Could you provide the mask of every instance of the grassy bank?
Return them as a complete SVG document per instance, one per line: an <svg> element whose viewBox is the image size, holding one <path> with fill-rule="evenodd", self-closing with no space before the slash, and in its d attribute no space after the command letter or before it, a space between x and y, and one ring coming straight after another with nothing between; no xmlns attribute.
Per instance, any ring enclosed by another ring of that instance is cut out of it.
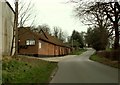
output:
<svg viewBox="0 0 120 85"><path fill-rule="evenodd" d="M117 61L113 61L107 58L100 56L96 55L98 54L93 54L90 58L91 60L99 62L112 67L119 68L120 68L120 63Z"/></svg>
<svg viewBox="0 0 120 85"><path fill-rule="evenodd" d="M12 58L10 57L3 57L2 68L3 66L2 71L2 82L5 83L48 83L50 79L50 76L53 71L57 66L57 63L54 63L41 60L33 58L23 57L23 56L21 57Z"/></svg>
<svg viewBox="0 0 120 85"><path fill-rule="evenodd" d="M73 55L79 55L88 50L86 49L78 49L80 50L75 50L70 54Z"/></svg>

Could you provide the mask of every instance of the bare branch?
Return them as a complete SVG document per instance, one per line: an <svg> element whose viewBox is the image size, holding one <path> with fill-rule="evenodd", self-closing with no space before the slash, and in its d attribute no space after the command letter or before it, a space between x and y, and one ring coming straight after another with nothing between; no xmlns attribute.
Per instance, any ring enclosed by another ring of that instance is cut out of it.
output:
<svg viewBox="0 0 120 85"><path fill-rule="evenodd" d="M32 14L29 14L22 22L22 27L23 25L27 20L30 16Z"/></svg>
<svg viewBox="0 0 120 85"><path fill-rule="evenodd" d="M109 15L108 12L105 8L104 12L106 12L107 16L110 20L110 21L114 23L114 22L111 16L110 17L110 13Z"/></svg>
<svg viewBox="0 0 120 85"><path fill-rule="evenodd" d="M19 11L19 24L17 25L23 26L24 25L26 21L29 21L27 20L31 17L29 16L33 16L32 15L30 12L33 7L33 5L31 5L31 1L30 1L25 9L25 4L24 2L22 6L21 4L21 7ZM33 19L33 21L34 21L34 20Z"/></svg>
<svg viewBox="0 0 120 85"><path fill-rule="evenodd" d="M31 28L35 20L36 16L35 14L34 19L31 24L30 26Z"/></svg>
<svg viewBox="0 0 120 85"><path fill-rule="evenodd" d="M25 5L25 2L20 8L18 12L19 13L22 11Z"/></svg>

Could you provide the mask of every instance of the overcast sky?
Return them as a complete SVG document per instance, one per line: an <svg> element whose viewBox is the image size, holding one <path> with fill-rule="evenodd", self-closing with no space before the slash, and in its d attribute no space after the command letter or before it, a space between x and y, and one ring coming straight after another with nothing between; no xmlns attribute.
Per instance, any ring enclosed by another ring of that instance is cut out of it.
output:
<svg viewBox="0 0 120 85"><path fill-rule="evenodd" d="M35 16L36 14L36 18L34 22L35 26L41 25L43 24L47 24L49 25L51 29L55 26L61 27L63 30L63 31L67 32L68 35L72 35L71 34L74 29L80 32L82 31L86 31L87 30L87 26L83 25L76 17L75 19L75 12L73 12L74 7L72 7L76 4L71 4L69 3L65 4L65 2L69 1L67 0L32 0L33 5L34 4L33 8L33 12L32 12ZM15 1L13 0L8 0L11 4L11 1ZM29 1L30 0L26 0L27 4Z"/></svg>

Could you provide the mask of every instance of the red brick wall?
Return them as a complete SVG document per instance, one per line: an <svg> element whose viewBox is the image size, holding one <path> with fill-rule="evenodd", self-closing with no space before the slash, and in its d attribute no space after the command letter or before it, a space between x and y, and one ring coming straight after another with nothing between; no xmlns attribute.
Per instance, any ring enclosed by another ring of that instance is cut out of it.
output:
<svg viewBox="0 0 120 85"><path fill-rule="evenodd" d="M67 49L65 46L65 55L68 54Z"/></svg>
<svg viewBox="0 0 120 85"><path fill-rule="evenodd" d="M20 43L19 41L19 46L25 46L27 47L25 48L20 48L19 50L19 54L36 54L49 56L53 56L56 55L54 56L63 55L70 53L70 48L63 47L55 45L45 41L41 40L39 40L39 38L30 32L27 31L29 30L22 29L20 30L19 31L19 37ZM31 46L26 46L26 41L28 39L35 39L36 43L35 41L35 45ZM39 48L39 41L41 44L41 48Z"/></svg>
<svg viewBox="0 0 120 85"><path fill-rule="evenodd" d="M60 55L64 55L65 51L64 53L64 47L60 47Z"/></svg>
<svg viewBox="0 0 120 85"><path fill-rule="evenodd" d="M65 49L66 48L62 47L63 52L63 56L65 53Z"/></svg>
<svg viewBox="0 0 120 85"><path fill-rule="evenodd" d="M19 50L19 54L37 54L38 52L38 39L33 35L29 32L23 29L24 30L20 29L22 30L19 30L19 48L20 46ZM26 40L28 39L35 39L35 45L31 46L26 46Z"/></svg>
<svg viewBox="0 0 120 85"><path fill-rule="evenodd" d="M54 56L54 45L49 43L48 44L48 55L50 55Z"/></svg>
<svg viewBox="0 0 120 85"><path fill-rule="evenodd" d="M38 54L43 55L48 55L48 52L47 54L48 50L48 48L47 50L48 46L47 43L43 41L40 40L39 42L41 43L41 48L38 48Z"/></svg>
<svg viewBox="0 0 120 85"><path fill-rule="evenodd" d="M50 43L43 41L39 40L40 43L41 41L41 48L38 48L38 54L43 55L54 56L54 45Z"/></svg>
<svg viewBox="0 0 120 85"><path fill-rule="evenodd" d="M59 48L60 52L59 55L62 55L62 48L61 47Z"/></svg>
<svg viewBox="0 0 120 85"><path fill-rule="evenodd" d="M55 56L59 55L58 50L58 46L54 45L54 52Z"/></svg>

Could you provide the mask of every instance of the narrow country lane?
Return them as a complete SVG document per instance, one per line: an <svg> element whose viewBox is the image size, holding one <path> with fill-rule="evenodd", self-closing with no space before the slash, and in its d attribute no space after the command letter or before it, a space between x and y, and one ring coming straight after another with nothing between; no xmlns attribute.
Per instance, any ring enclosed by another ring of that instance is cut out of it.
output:
<svg viewBox="0 0 120 85"><path fill-rule="evenodd" d="M58 70L56 74L50 83L118 83L118 69L104 65L93 61L89 60L90 54L91 56L94 52L94 50L92 49L87 49L89 50L85 52L81 55L77 56L67 59L63 60L64 61L59 62L58 66Z"/></svg>

